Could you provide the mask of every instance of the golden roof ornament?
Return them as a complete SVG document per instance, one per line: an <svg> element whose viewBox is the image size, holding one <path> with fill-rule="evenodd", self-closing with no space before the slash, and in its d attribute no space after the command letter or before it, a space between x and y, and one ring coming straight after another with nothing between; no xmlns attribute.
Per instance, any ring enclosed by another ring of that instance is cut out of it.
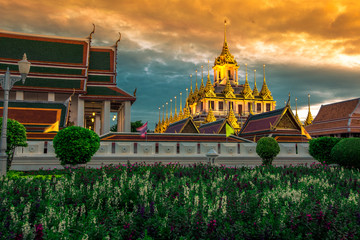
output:
<svg viewBox="0 0 360 240"><path fill-rule="evenodd" d="M265 73L265 63L263 66L263 75L264 77L263 84L262 88L260 92L260 96L264 99L269 100L273 100L273 98L270 91L267 86L266 82Z"/></svg>
<svg viewBox="0 0 360 240"><path fill-rule="evenodd" d="M199 98L198 97L199 93L197 79L197 68L195 72L196 72L196 84L195 89L193 95L193 102L197 102Z"/></svg>
<svg viewBox="0 0 360 240"><path fill-rule="evenodd" d="M229 80L227 77L226 82L226 84L224 89L223 91L225 98L236 98L234 94L234 90L231 85Z"/></svg>
<svg viewBox="0 0 360 240"><path fill-rule="evenodd" d="M224 24L224 41L222 51L220 55L220 56L215 59L214 65L234 64L237 65L237 63L234 57L230 52L228 46L226 36L226 25L227 23L225 19Z"/></svg>
<svg viewBox="0 0 360 240"><path fill-rule="evenodd" d="M202 72L201 83L199 91L199 95L200 99L204 97L205 93L205 90L203 78L203 66L201 66Z"/></svg>
<svg viewBox="0 0 360 240"><path fill-rule="evenodd" d="M170 125L173 121L172 110L172 99L170 99L170 110L169 119L169 123Z"/></svg>
<svg viewBox="0 0 360 240"><path fill-rule="evenodd" d="M174 113L173 122L175 122L179 120L178 118L177 111L176 101L177 97L176 96L174 97L175 101L174 99L175 103L175 108Z"/></svg>
<svg viewBox="0 0 360 240"><path fill-rule="evenodd" d="M168 111L168 102L166 102L166 118L165 122L166 128L169 124Z"/></svg>
<svg viewBox="0 0 360 240"><path fill-rule="evenodd" d="M302 124L299 118L297 110L297 98L295 98L296 109L296 113L295 117L299 124L302 125Z"/></svg>
<svg viewBox="0 0 360 240"><path fill-rule="evenodd" d="M205 123L208 123L216 121L216 119L214 115L211 106L208 113L208 114L205 120Z"/></svg>
<svg viewBox="0 0 360 240"><path fill-rule="evenodd" d="M205 96L208 97L216 97L216 94L214 92L215 90L212 84L210 79L209 66L209 59L208 61L208 69L207 82L205 88Z"/></svg>
<svg viewBox="0 0 360 240"><path fill-rule="evenodd" d="M187 102L189 102L190 106L193 102L192 100L193 98L192 82L192 74L190 74L190 83L191 81L190 91L187 97Z"/></svg>
<svg viewBox="0 0 360 240"><path fill-rule="evenodd" d="M237 118L236 118L232 108L232 104L230 104L230 110L228 115L228 119L231 124L235 129L239 129L240 127L238 123Z"/></svg>
<svg viewBox="0 0 360 240"><path fill-rule="evenodd" d="M253 93L252 93L254 97L257 96L259 96L259 92L257 88L256 81L256 68L254 71L254 86Z"/></svg>
<svg viewBox="0 0 360 240"><path fill-rule="evenodd" d="M159 132L164 132L165 124L165 116L164 118L165 111L165 107L166 106L162 105L163 111L162 121L161 126L161 131Z"/></svg>
<svg viewBox="0 0 360 240"><path fill-rule="evenodd" d="M178 119L179 120L183 119L182 103L182 92L180 92L180 107Z"/></svg>
<svg viewBox="0 0 360 240"><path fill-rule="evenodd" d="M241 93L242 93L245 99L254 99L254 96L252 95L252 91L248 82L247 66L247 64L245 64L246 69L246 73L245 82L243 89Z"/></svg>
<svg viewBox="0 0 360 240"><path fill-rule="evenodd" d="M310 94L308 94L308 114L306 119L304 123L305 126L307 126L311 124L312 124L313 119L310 109Z"/></svg>

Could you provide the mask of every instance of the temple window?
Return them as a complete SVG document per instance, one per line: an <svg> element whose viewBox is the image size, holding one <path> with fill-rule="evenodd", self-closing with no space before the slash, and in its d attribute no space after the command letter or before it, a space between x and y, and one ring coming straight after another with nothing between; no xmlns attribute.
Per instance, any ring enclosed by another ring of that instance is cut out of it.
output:
<svg viewBox="0 0 360 240"><path fill-rule="evenodd" d="M261 103L257 103L257 112L261 112Z"/></svg>
<svg viewBox="0 0 360 240"><path fill-rule="evenodd" d="M222 111L223 109L223 102L219 102L219 110Z"/></svg>
<svg viewBox="0 0 360 240"><path fill-rule="evenodd" d="M270 111L270 105L271 107L270 103L267 103L266 106L266 110L267 112Z"/></svg>
<svg viewBox="0 0 360 240"><path fill-rule="evenodd" d="M241 115L242 115L242 106L240 103L238 106L238 114Z"/></svg>
<svg viewBox="0 0 360 240"><path fill-rule="evenodd" d="M210 109L214 110L214 101L209 101L209 109L212 108Z"/></svg>
<svg viewBox="0 0 360 240"><path fill-rule="evenodd" d="M253 103L249 102L248 103L248 110L249 112L251 108L251 104Z"/></svg>

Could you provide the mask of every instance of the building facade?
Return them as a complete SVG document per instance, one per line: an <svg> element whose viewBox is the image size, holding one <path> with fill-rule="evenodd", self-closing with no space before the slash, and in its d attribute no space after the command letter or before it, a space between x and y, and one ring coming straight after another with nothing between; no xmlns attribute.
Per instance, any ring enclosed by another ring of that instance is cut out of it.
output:
<svg viewBox="0 0 360 240"><path fill-rule="evenodd" d="M31 66L30 71L24 84L17 82L10 91L9 108L9 116L14 109L14 106L20 102L30 102L35 110L38 102L49 103L55 102L64 103L69 102L66 119L61 122L60 128L70 125L74 125L92 129L100 135L110 132L110 112L117 112L118 132L130 132L131 120L131 105L137 98L117 87L116 76L116 68L117 48L120 38L113 46L105 47L92 46L92 39L96 26L87 38L73 38L39 35L0 31L0 74L4 74L8 67L13 75L18 75L17 61L26 53ZM3 99L3 92L0 88L0 99ZM37 110L37 115L41 116L42 112ZM28 119L29 123L33 119Z"/></svg>
<svg viewBox="0 0 360 240"><path fill-rule="evenodd" d="M247 65L245 65L246 74L245 80L242 84L238 73L239 66L235 58L230 52L227 41L226 32L226 23L225 21L224 40L222 50L219 56L215 60L212 68L214 72L213 82L211 81L209 68L208 71L206 84L202 73L200 84L198 86L197 75L196 71L195 89L193 88L192 79L188 95L186 99L186 107L180 110L178 115L175 109L174 115L163 117L162 122L160 118L156 128L156 132L164 132L169 124L187 117L191 116L197 126L218 120L228 118L236 132L240 130L242 125L250 114L258 114L275 110L276 102L273 98L270 90L267 85L265 77L265 64L263 71L263 83L260 91L257 87L256 82L256 70L254 70L254 88L250 87L248 78Z"/></svg>

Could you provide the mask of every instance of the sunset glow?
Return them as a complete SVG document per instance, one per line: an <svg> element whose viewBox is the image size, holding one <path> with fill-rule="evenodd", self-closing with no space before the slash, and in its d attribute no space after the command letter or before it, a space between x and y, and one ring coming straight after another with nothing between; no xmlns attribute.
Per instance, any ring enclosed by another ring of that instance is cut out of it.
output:
<svg viewBox="0 0 360 240"><path fill-rule="evenodd" d="M230 50L239 64L240 83L244 82L244 64L248 63L249 70L258 69L258 80L262 79L262 63L267 65L267 81L278 107L282 107L289 93L298 99L299 114L301 119L306 118L307 94L311 93L311 101L314 108L313 116L316 116L315 106L332 102L335 100L359 97L360 79L360 3L356 1L222 1L218 0L208 1L175 0L171 1L136 1L64 0L56 3L46 0L10 1L0 0L0 29L10 31L71 37L87 37L92 29L92 22L97 26L93 40L96 45L113 45L118 37L118 32L122 33L118 56L118 85L130 93L138 87L137 100L133 106L132 120L148 121L151 129L158 118L158 107L190 86L188 75L204 65L207 74L207 63L210 59L210 68L221 51L223 39L223 20L228 19L227 37ZM250 85L253 88L253 78L249 77Z"/></svg>

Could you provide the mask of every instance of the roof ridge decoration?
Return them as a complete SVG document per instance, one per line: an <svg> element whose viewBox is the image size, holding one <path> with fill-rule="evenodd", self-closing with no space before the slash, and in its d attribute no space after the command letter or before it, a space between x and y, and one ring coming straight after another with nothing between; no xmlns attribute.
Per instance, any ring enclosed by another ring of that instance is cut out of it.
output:
<svg viewBox="0 0 360 240"><path fill-rule="evenodd" d="M92 23L93 27L93 29L91 33L89 34L88 39L91 40L92 38L92 36L95 32L95 25L96 24Z"/></svg>
<svg viewBox="0 0 360 240"><path fill-rule="evenodd" d="M304 123L305 126L307 126L311 124L312 124L313 119L310 109L310 94L308 94L308 114L306 119Z"/></svg>
<svg viewBox="0 0 360 240"><path fill-rule="evenodd" d="M234 90L231 85L229 80L227 77L226 82L226 84L224 89L223 92L225 96L225 98L236 98L234 94Z"/></svg>
<svg viewBox="0 0 360 240"><path fill-rule="evenodd" d="M263 66L263 77L264 75L262 90L261 88L260 95L264 100L273 100L273 98L271 94L271 92L268 87L266 83L265 70L265 63Z"/></svg>
<svg viewBox="0 0 360 240"><path fill-rule="evenodd" d="M297 122L296 117L293 114L290 106L288 105L286 105L283 109L282 113L279 116L277 120L273 126L273 129L278 128L285 128L292 129L296 128L299 130L301 130L301 124ZM296 121L295 122L291 122L293 121L289 118L294 118L292 119ZM299 126L293 125L297 123L298 125ZM291 117L288 116L291 115ZM286 118L285 116L286 114Z"/></svg>
<svg viewBox="0 0 360 240"><path fill-rule="evenodd" d="M254 83L253 96L256 97L254 96L259 96L259 92L257 88L256 81L256 69L254 69Z"/></svg>
<svg viewBox="0 0 360 240"><path fill-rule="evenodd" d="M208 113L208 114L205 120L205 123L215 122L216 120L215 116L214 115L211 106Z"/></svg>
<svg viewBox="0 0 360 240"><path fill-rule="evenodd" d="M226 36L226 25L227 23L225 19L224 24L224 41L222 51L220 55L215 60L214 65L234 64L237 65L237 63L234 57L230 52L228 46Z"/></svg>
<svg viewBox="0 0 360 240"><path fill-rule="evenodd" d="M202 72L201 83L199 91L199 97L200 99L204 97L203 96L205 95L205 90L203 78L203 66L201 66Z"/></svg>
<svg viewBox="0 0 360 240"><path fill-rule="evenodd" d="M245 64L246 70L246 74L244 87L241 93L242 93L245 99L254 99L254 97L252 93L252 91L249 85L248 80L247 68L247 64Z"/></svg>
<svg viewBox="0 0 360 240"><path fill-rule="evenodd" d="M205 88L205 97L216 97L216 95L214 91L215 91L214 87L211 82L209 70L209 59L208 62L208 69L207 82Z"/></svg>
<svg viewBox="0 0 360 240"><path fill-rule="evenodd" d="M237 118L236 118L232 108L232 104L230 104L230 110L227 118L231 124L233 128L237 129L241 128L240 127L238 123Z"/></svg>

